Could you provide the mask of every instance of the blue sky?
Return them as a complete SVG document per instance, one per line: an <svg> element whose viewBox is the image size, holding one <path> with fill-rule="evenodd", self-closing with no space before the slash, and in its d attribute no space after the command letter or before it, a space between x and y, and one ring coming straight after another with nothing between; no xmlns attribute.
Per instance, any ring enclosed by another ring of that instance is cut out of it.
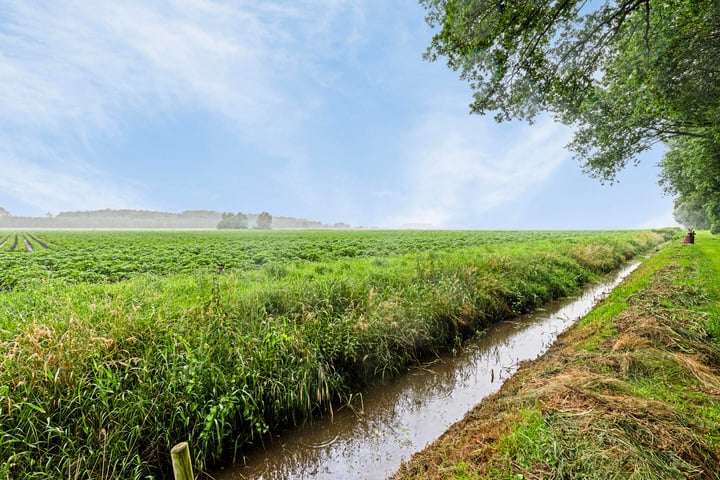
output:
<svg viewBox="0 0 720 480"><path fill-rule="evenodd" d="M429 63L421 59L433 33L424 21L424 10L413 0L330 0L224 1L203 0L49 1L2 0L0 27L0 205L16 215L40 215L69 210L129 208L175 211L202 209L295 216L326 222L392 228L421 223L441 228L516 229L584 229L639 228L673 225L672 204L656 184L660 150L647 154L639 166L627 168L616 185L602 185L586 176L564 147L573 132L543 117L532 126L522 123L496 124L489 116L468 115L471 89L441 62Z"/></svg>

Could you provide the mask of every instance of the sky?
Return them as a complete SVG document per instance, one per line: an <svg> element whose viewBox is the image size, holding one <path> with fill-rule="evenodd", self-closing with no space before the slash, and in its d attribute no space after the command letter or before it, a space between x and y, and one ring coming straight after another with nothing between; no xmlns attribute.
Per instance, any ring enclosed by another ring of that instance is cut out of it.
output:
<svg viewBox="0 0 720 480"><path fill-rule="evenodd" d="M77 0L0 0L0 206L16 215L36 216L65 211L123 208L179 212L199 209L280 215L382 228L419 227L485 229L627 229L672 226L672 199L662 195L657 179L661 148L647 153L638 166L626 168L614 185L604 185L582 173L580 165L565 148L573 131L543 116L532 125L520 122L496 124L491 116L470 115L471 88L441 61L431 63L421 59L434 32L424 20L425 12L415 0L154 0L95 1Z"/></svg>

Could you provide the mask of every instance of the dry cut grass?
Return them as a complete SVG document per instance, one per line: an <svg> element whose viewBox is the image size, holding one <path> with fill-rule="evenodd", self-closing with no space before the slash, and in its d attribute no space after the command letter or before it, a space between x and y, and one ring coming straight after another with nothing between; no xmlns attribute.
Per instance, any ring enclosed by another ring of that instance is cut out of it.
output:
<svg viewBox="0 0 720 480"><path fill-rule="evenodd" d="M587 319L568 331L544 357L523 367L497 394L487 399L423 453L418 454L394 476L394 480L446 478L472 479L487 478L555 478L720 479L720 342L706 330L718 292L699 281L699 272L708 265L697 253L673 247L652 260Z"/></svg>

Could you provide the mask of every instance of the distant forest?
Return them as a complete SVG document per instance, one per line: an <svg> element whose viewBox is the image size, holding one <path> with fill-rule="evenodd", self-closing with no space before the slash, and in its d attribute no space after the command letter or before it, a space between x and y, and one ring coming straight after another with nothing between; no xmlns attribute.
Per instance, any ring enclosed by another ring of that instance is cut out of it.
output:
<svg viewBox="0 0 720 480"><path fill-rule="evenodd" d="M177 213L139 210L106 210L62 212L54 216L50 214L43 217L14 216L0 207L0 228L99 228L122 229L216 229L223 216L222 212L203 210L194 210ZM270 229L337 229L350 228L348 224L340 223L329 225L317 221L272 215ZM244 214L247 218L247 228L253 229L258 227L257 221L259 214Z"/></svg>

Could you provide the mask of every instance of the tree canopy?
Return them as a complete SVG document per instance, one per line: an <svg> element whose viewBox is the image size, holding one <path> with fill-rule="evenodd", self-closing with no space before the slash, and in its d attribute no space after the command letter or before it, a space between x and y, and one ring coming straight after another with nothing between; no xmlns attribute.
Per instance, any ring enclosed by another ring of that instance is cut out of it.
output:
<svg viewBox="0 0 720 480"><path fill-rule="evenodd" d="M246 215L240 212L236 213L228 212L223 212L220 221L218 222L217 229L248 229L248 219Z"/></svg>
<svg viewBox="0 0 720 480"><path fill-rule="evenodd" d="M256 228L259 229L268 230L272 228L272 215L267 212L263 211L258 215L256 223Z"/></svg>
<svg viewBox="0 0 720 480"><path fill-rule="evenodd" d="M540 112L548 112L557 119L574 127L575 135L570 145L586 172L602 181L615 182L618 172L631 163L637 163L639 154L660 142L670 148L662 164L661 182L666 192L676 195L676 206L701 204L716 233L720 228L720 191L717 183L704 180L719 177L720 111L720 4L715 0L606 0L599 5L583 0L419 0L428 11L427 20L432 27L440 27L425 55L431 61L445 56L449 67L470 83L474 93L470 111L482 114L494 111L496 120L522 119L532 121Z"/></svg>

